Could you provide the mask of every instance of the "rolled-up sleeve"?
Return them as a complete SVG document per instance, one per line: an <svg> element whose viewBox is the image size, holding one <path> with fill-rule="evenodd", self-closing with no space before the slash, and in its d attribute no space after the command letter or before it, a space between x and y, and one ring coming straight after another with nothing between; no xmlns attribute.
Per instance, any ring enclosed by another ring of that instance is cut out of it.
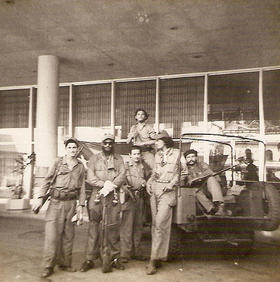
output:
<svg viewBox="0 0 280 282"><path fill-rule="evenodd" d="M49 167L48 172L45 178L44 179L42 184L40 188L39 197L41 197L45 196L47 192L50 187L52 181L55 175L56 171L59 161L59 159L55 159L57 160Z"/></svg>
<svg viewBox="0 0 280 282"><path fill-rule="evenodd" d="M85 205L86 196L85 187L85 171L84 166L81 166L81 172L79 182L80 183L79 204L83 206Z"/></svg>
<svg viewBox="0 0 280 282"><path fill-rule="evenodd" d="M118 160L117 164L118 166L118 174L114 180L113 181L113 182L118 188L125 182L126 178L126 171L124 163L122 158L120 157Z"/></svg>
<svg viewBox="0 0 280 282"><path fill-rule="evenodd" d="M88 183L93 186L100 188L102 188L104 185L105 181L102 180L96 176L95 167L97 160L96 156L94 154L90 159L88 164L87 179L87 183Z"/></svg>

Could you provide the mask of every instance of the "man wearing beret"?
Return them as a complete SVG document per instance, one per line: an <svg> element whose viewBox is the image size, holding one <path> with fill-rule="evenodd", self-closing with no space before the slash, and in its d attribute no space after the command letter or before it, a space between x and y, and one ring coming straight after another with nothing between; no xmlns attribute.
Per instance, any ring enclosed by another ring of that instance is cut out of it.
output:
<svg viewBox="0 0 280 282"><path fill-rule="evenodd" d="M65 149L66 153L64 157L58 158L50 168L41 188L39 197L35 202L32 210L37 210L42 206L43 202L42 198L49 192L50 196L50 200L46 215L45 235L44 254L44 270L41 275L43 279L53 274L55 265L58 264L61 270L72 272L77 271L71 266L72 260L72 252L74 236L74 224L71 220L77 211L78 220L82 220L83 216L83 208L85 204L85 196L84 175L85 173L83 164L78 161L76 157L77 151L79 144L77 139L70 138L65 141ZM78 199L78 208L76 205Z"/></svg>
<svg viewBox="0 0 280 282"><path fill-rule="evenodd" d="M87 183L91 185L93 189L88 203L89 221L88 236L86 250L86 258L81 267L80 271L85 272L95 267L93 260L94 260L100 257L100 235L101 224L107 231L105 236L103 231L102 241L106 240L107 244L105 247L109 250L110 262L108 266L103 253L101 259L103 260L102 271L107 272L112 271L111 266L121 270L125 267L119 262L120 251L119 236L120 214L120 204L118 200L119 189L125 181L126 174L123 160L121 156L114 153L114 136L108 133L103 135L102 142L102 151L98 154L91 157L88 164L87 179Z"/></svg>
<svg viewBox="0 0 280 282"><path fill-rule="evenodd" d="M214 176L210 176L214 173L210 168L209 165L203 162L198 162L198 154L196 150L190 149L183 154L186 160L186 167L182 173L182 180L189 186L195 185L195 187L202 188L197 191L196 196L198 200L202 205L205 209L207 213L212 215L221 216L225 215L224 205L224 201L220 184ZM205 181L192 183L197 179L204 176L208 176ZM206 194L210 194L212 198L212 201L204 195Z"/></svg>

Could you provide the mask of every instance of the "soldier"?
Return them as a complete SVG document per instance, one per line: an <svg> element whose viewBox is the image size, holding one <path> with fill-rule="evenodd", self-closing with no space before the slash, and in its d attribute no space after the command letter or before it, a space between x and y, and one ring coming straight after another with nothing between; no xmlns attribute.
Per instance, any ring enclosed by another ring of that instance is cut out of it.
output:
<svg viewBox="0 0 280 282"><path fill-rule="evenodd" d="M151 196L152 224L152 245L150 261L146 268L146 273L149 275L156 273L156 268L160 265L161 261L166 261L168 253L172 219L172 209L176 204L176 193L175 189L179 178L179 150L173 148L174 144L172 138L168 136L167 132L165 131L158 134L156 142L156 147L158 151L155 156L155 165L150 179L147 184L147 191Z"/></svg>
<svg viewBox="0 0 280 282"><path fill-rule="evenodd" d="M121 245L121 261L126 263L131 257L142 261L144 258L141 254L139 249L142 235L144 211L144 190L146 186L146 180L148 179L151 172L148 165L142 160L141 151L141 147L137 146L131 146L130 161L125 163L126 169L126 184L122 188L121 206L122 215L121 218L120 241Z"/></svg>
<svg viewBox="0 0 280 282"><path fill-rule="evenodd" d="M221 216L226 214L224 207L224 201L220 184L214 176L210 176L214 173L207 164L203 162L198 162L197 152L198 151L191 149L183 153L186 160L186 167L182 174L182 179L187 185L192 186L194 179L205 176L210 175L207 179L207 180L201 183L197 182L196 186L202 188L197 191L196 196L198 200L203 206L205 208L207 213L214 215ZM212 198L212 202L204 195L210 193Z"/></svg>
<svg viewBox="0 0 280 282"><path fill-rule="evenodd" d="M88 164L87 181L93 188L93 190L88 203L89 221L88 235L86 251L86 258L81 267L80 271L85 272L95 267L93 260L97 259L100 255L100 242L99 237L101 229L101 223L104 228L106 228L106 232L103 232L102 240L102 246L106 239L106 248L109 252L110 260L110 265L106 265L107 261L103 258L103 253L101 254L103 262L102 271L107 272L111 271L111 266L123 270L124 266L120 263L119 258L120 253L119 238L120 210L120 205L117 198L118 196L116 191L120 188L125 181L125 169L123 160L121 156L114 153L114 136L111 134L105 134L102 140L102 152L91 157ZM104 197L100 197L102 193ZM110 231L108 228L110 224Z"/></svg>
<svg viewBox="0 0 280 282"><path fill-rule="evenodd" d="M74 224L71 220L77 211L78 220L83 220L83 208L85 204L84 168L83 164L79 163L76 157L78 142L76 138L70 138L65 141L65 147L66 153L64 157L57 159L53 165L50 168L41 188L39 197L33 207L33 211L41 207L43 202L42 198L46 195L47 191L50 190L50 202L46 214L45 236L44 253L44 270L41 275L43 279L53 274L55 265L58 264L60 268L65 271L72 272L77 271L71 266L72 260L72 252L74 236ZM76 204L78 198L79 200L79 204L76 210Z"/></svg>
<svg viewBox="0 0 280 282"><path fill-rule="evenodd" d="M154 157L153 146L155 143L155 138L156 134L154 130L150 125L146 124L146 120L148 119L148 113L144 110L140 108L136 110L135 115L136 124L132 126L128 135L127 141L128 145L132 141L133 145L140 146L142 151L142 156L145 162L149 165L151 169L153 169L154 163Z"/></svg>
<svg viewBox="0 0 280 282"><path fill-rule="evenodd" d="M144 109L138 108L135 112L135 116L136 124L132 126L128 135L127 142L128 144L132 142L133 145L140 146L142 153L142 157L144 161L150 168L151 171L154 166L154 150L153 146L155 143L156 133L152 126L146 124L149 115ZM147 223L151 221L150 206L150 201L149 196L145 191L144 198L144 206L145 222Z"/></svg>

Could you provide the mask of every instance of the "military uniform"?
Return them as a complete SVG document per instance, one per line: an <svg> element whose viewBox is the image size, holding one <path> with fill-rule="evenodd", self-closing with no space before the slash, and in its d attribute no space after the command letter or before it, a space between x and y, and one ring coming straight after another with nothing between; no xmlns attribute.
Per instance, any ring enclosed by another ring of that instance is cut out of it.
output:
<svg viewBox="0 0 280 282"><path fill-rule="evenodd" d="M156 134L153 128L149 125L145 123L137 123L131 127L130 131L128 135L128 138L132 137L133 139L133 144L134 144L141 147L142 155L143 160L150 166L150 169L153 169L154 165L154 156L152 144L148 144L153 140L155 139L156 135Z"/></svg>
<svg viewBox="0 0 280 282"><path fill-rule="evenodd" d="M144 192L146 184L146 180L148 179L150 172L148 165L144 162L135 163L132 159L125 164L126 170L126 179L127 189L129 189L130 193L125 193L124 201L121 205L122 216L121 219L120 237L121 249L121 258L129 259L133 256L140 256L139 249L140 244L142 235L143 224L144 220Z"/></svg>
<svg viewBox="0 0 280 282"><path fill-rule="evenodd" d="M196 196L198 200L203 206L206 210L208 212L210 212L213 207L213 202L223 203L224 201L220 184L216 178L212 176L211 176L207 178L207 181L202 184L201 189L198 189ZM197 162L196 164L192 165L187 165L187 171L185 174L183 171L183 180L189 183L193 179L198 178L204 176L213 174L213 172L210 168L209 165L203 162ZM205 194L209 194L209 192L212 198L212 202L207 198L206 198Z"/></svg>
<svg viewBox="0 0 280 282"><path fill-rule="evenodd" d="M176 204L176 196L175 185L177 184L179 176L179 149L168 148L164 154L162 151L157 152L155 156L155 166L151 177L148 182L152 189L151 201L152 221L152 239L151 260L166 260L168 255L172 217L172 209ZM165 187L172 189L172 191L163 191Z"/></svg>
<svg viewBox="0 0 280 282"><path fill-rule="evenodd" d="M112 181L119 189L125 180L125 169L123 160L121 156L116 154L111 154L108 159L102 151L100 153L91 157L88 164L87 182L93 187L93 190L88 204L89 218L88 236L86 250L86 260L91 261L99 257L100 243L99 237L100 233L100 223L102 219L102 214L104 203L96 201L98 195L98 191L103 187L106 180ZM120 253L119 238L120 210L120 203L113 204L114 197L114 193L111 193L104 199L107 204L107 212L108 220L107 224L112 226L110 226L107 239L112 259L118 258Z"/></svg>
<svg viewBox="0 0 280 282"><path fill-rule="evenodd" d="M74 223L71 221L76 211L76 202L79 198L79 204L83 206L85 202L84 170L84 166L75 159L75 164L71 170L67 164L66 157L63 157L56 160L54 164L51 166L40 190L40 196L44 196L49 188L52 185L50 202L46 214L44 254L44 267L52 269L57 264L63 267L70 267L72 262L72 253L74 234ZM53 184L51 182L56 172L56 176Z"/></svg>

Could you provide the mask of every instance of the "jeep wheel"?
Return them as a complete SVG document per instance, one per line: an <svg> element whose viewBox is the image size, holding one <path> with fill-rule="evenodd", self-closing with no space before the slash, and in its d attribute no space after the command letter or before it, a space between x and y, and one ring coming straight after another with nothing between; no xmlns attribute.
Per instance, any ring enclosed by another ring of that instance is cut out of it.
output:
<svg viewBox="0 0 280 282"><path fill-rule="evenodd" d="M273 185L269 184L265 184L264 195L265 193L264 204L264 211L265 215L269 220L264 221L261 226L261 230L268 231L272 231L277 229L280 223L280 195L278 191Z"/></svg>

